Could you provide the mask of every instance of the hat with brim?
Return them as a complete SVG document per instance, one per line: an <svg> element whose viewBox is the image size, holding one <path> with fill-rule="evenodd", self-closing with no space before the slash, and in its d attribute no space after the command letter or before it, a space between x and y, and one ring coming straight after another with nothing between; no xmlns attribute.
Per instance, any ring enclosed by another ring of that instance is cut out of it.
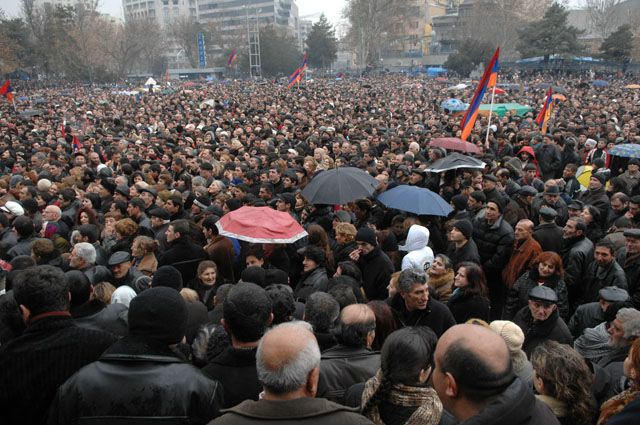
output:
<svg viewBox="0 0 640 425"><path fill-rule="evenodd" d="M544 286L536 286L530 290L528 294L528 299L534 301L546 304L557 304L558 298L556 292L551 288Z"/></svg>

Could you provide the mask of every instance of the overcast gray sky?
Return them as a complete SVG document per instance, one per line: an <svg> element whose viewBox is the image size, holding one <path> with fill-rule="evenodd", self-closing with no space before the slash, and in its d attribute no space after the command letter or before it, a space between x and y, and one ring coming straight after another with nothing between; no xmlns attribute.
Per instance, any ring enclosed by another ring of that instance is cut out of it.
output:
<svg viewBox="0 0 640 425"><path fill-rule="evenodd" d="M299 14L302 18L308 15L314 15L307 18L316 20L322 11L332 23L337 23L340 18L346 0L295 0L299 8ZM122 17L122 0L100 0L100 11L116 16ZM4 10L10 17L19 15L21 0L0 0L0 8Z"/></svg>

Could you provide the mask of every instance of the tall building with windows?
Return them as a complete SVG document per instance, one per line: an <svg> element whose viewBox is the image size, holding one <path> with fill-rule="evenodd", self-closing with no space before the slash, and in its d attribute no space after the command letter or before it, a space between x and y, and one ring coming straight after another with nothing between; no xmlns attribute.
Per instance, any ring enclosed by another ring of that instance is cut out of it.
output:
<svg viewBox="0 0 640 425"><path fill-rule="evenodd" d="M198 21L205 23L215 23L223 36L229 36L240 33L246 32L248 18L253 19L258 18L259 26L270 25L287 29L291 35L299 39L300 25L298 7L295 0L198 0Z"/></svg>
<svg viewBox="0 0 640 425"><path fill-rule="evenodd" d="M125 20L150 19L154 19L165 29L174 18L180 16L190 16L197 17L198 11L197 6L197 0L123 0L123 7Z"/></svg>

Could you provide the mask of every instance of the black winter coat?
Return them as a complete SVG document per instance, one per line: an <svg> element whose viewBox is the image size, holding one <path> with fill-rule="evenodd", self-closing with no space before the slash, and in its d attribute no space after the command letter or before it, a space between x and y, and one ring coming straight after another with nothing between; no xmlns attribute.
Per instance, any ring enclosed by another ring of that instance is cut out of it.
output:
<svg viewBox="0 0 640 425"><path fill-rule="evenodd" d="M618 263L622 268L624 270L627 282L629 295L635 309L640 309L640 256L627 262L627 251L626 247L622 247L618 253L617 260Z"/></svg>
<svg viewBox="0 0 640 425"><path fill-rule="evenodd" d="M600 212L600 217L607 218L610 207L610 201L605 191L604 185L600 188L595 190L588 190L581 193L578 197L585 205L592 205L596 207Z"/></svg>
<svg viewBox="0 0 640 425"><path fill-rule="evenodd" d="M561 254L563 245L563 228L554 223L543 223L536 227L533 236L540 245L543 251L552 251Z"/></svg>
<svg viewBox="0 0 640 425"><path fill-rule="evenodd" d="M183 282L190 282L195 278L197 265L199 261L208 259L208 256L202 247L193 243L188 237L184 236L176 240L172 241L169 245L169 249L157 256L158 262L158 267L166 265L172 265L178 269L181 273L183 278ZM187 263L186 267L181 265Z"/></svg>
<svg viewBox="0 0 640 425"><path fill-rule="evenodd" d="M455 248L455 244L450 244L448 249L447 254L450 258L454 267L458 264L462 262L472 262L480 265L481 261L477 246L473 239L470 239L464 246L459 249Z"/></svg>
<svg viewBox="0 0 640 425"><path fill-rule="evenodd" d="M324 351L322 354L320 368L320 377L318 383L317 397L322 397L332 401L341 403L346 392L352 385L366 381L375 375L380 366L380 354L367 348L361 347L351 347L343 345L338 345Z"/></svg>
<svg viewBox="0 0 640 425"><path fill-rule="evenodd" d="M556 177L561 170L562 159L560 150L557 145L552 144L546 145L542 144L535 152L542 179L544 181Z"/></svg>
<svg viewBox="0 0 640 425"><path fill-rule="evenodd" d="M571 345L573 341L572 336L566 324L559 315L557 309L544 321L534 321L528 306L524 306L516 315L513 320L522 330L525 336L525 340L522 349L526 354L529 359L535 348L545 341L550 340L564 344Z"/></svg>
<svg viewBox="0 0 640 425"><path fill-rule="evenodd" d="M572 287L579 287L583 276L586 272L588 266L593 260L594 245L589 239L583 238L564 240L564 245L562 253L564 272L564 280L570 292Z"/></svg>
<svg viewBox="0 0 640 425"><path fill-rule="evenodd" d="M599 291L605 287L614 286L627 290L628 288L625 272L614 259L611 264L605 267L601 267L594 260L590 263L583 278L584 282L584 289L582 303L598 301Z"/></svg>
<svg viewBox="0 0 640 425"><path fill-rule="evenodd" d="M220 382L224 390L224 408L232 407L240 403L245 400L258 400L259 395L262 390L262 386L258 380L256 366L256 354L257 348L243 350L239 350L232 347L227 347L224 351L217 356L206 366L202 370L204 374L210 378Z"/></svg>
<svg viewBox="0 0 640 425"><path fill-rule="evenodd" d="M117 342L101 356L99 360L85 367L60 387L52 405L48 425L99 422L114 424L123 423L134 423L135 419L152 418L157 422L180 424L205 424L217 416L222 403L222 388L218 382L209 379L198 369L184 360L162 343L131 336Z"/></svg>
<svg viewBox="0 0 640 425"><path fill-rule="evenodd" d="M528 304L528 294L531 289L538 286L539 274L537 267L535 267L528 272L524 273L517 279L512 288L508 291L506 305L502 316L506 320L512 320L519 310ZM553 289L558 297L557 305L560 316L565 320L569 320L569 306L567 289L564 280L556 274L545 279L543 286L549 287Z"/></svg>
<svg viewBox="0 0 640 425"><path fill-rule="evenodd" d="M387 287L389 283L391 275L395 269L389 257L381 250L380 246L376 246L373 251L359 258L358 265L362 273L363 286L367 300L385 300L388 296Z"/></svg>
<svg viewBox="0 0 640 425"><path fill-rule="evenodd" d="M447 330L457 323L450 310L442 303L431 298L429 300L426 309L422 310L416 310L411 312L407 311L404 300L398 292L394 297L386 300L392 309L396 322L398 328L413 326L429 326L436 334L439 337Z"/></svg>
<svg viewBox="0 0 640 425"><path fill-rule="evenodd" d="M43 317L32 322L22 335L0 347L0 409L0 416L2 424L16 424L21 423L33 425L46 423L47 410L53 399L59 386L82 367L98 359L103 352L117 340L114 336L102 331L77 327L67 312L53 312L57 315Z"/></svg>
<svg viewBox="0 0 640 425"><path fill-rule="evenodd" d="M473 318L481 319L488 322L489 321L490 307L489 301L487 298L480 295L467 295L457 290L455 290L447 305L453 316L458 324L464 323L470 319Z"/></svg>
<svg viewBox="0 0 640 425"><path fill-rule="evenodd" d="M128 332L128 308L123 304L118 303L110 304L104 304L101 300L93 299L73 309L72 314L77 325L89 329L97 329L109 332L119 337L127 336Z"/></svg>
<svg viewBox="0 0 640 425"><path fill-rule="evenodd" d="M489 275L499 275L508 262L510 257L514 239L514 232L512 227L501 217L494 223L488 224L485 218L481 218L474 221L474 225L473 238L477 246L485 273Z"/></svg>
<svg viewBox="0 0 640 425"><path fill-rule="evenodd" d="M294 297L303 302L307 300L310 295L316 292L326 292L328 289L328 285L329 281L325 267L317 267L309 273L302 276L294 291Z"/></svg>

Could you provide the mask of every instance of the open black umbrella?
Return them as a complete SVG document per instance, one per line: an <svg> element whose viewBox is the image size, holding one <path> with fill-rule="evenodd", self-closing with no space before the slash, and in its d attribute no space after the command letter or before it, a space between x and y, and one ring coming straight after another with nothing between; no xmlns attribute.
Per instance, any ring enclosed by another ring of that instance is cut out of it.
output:
<svg viewBox="0 0 640 425"><path fill-rule="evenodd" d="M358 168L350 167L343 167L322 172L314 177L312 181L308 184L302 192L302 196L312 204L341 205L357 199L367 197L373 194L379 183L376 179L366 172Z"/></svg>
<svg viewBox="0 0 640 425"><path fill-rule="evenodd" d="M487 165L483 162L475 158L457 153L452 153L436 161L424 171L438 173L459 168L483 169Z"/></svg>

